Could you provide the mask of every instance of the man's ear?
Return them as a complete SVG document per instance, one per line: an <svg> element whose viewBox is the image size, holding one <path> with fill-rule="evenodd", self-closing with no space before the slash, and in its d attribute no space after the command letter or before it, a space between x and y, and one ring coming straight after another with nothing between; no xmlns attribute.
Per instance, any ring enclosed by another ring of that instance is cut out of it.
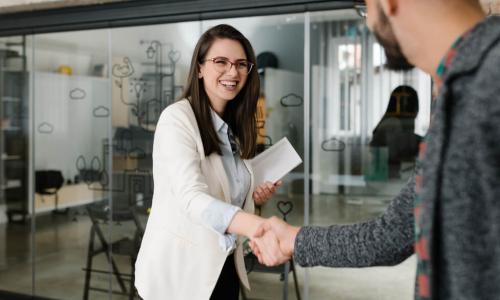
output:
<svg viewBox="0 0 500 300"><path fill-rule="evenodd" d="M397 13L399 6L399 2L400 0L379 0L380 5L384 13L387 17L391 17L395 15ZM403 1L408 1L406 0L401 0Z"/></svg>

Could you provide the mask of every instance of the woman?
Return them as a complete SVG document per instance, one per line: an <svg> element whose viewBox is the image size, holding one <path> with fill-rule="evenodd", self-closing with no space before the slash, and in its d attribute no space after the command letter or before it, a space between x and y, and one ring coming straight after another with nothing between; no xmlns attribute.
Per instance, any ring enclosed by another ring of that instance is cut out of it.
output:
<svg viewBox="0 0 500 300"><path fill-rule="evenodd" d="M241 236L251 237L263 219L253 214L255 204L260 205L267 201L281 182L274 184L268 182L254 189L251 167L247 160L254 156L256 144L256 109L259 92L259 81L255 66L255 55L249 42L240 32L228 25L219 25L210 29L201 36L194 51L186 90L181 100L169 106L163 111L156 128L153 155L153 172L155 187L151 212L136 263L136 286L140 296L146 299L192 300L223 299L238 299L240 282L249 289L243 258Z"/></svg>
<svg viewBox="0 0 500 300"><path fill-rule="evenodd" d="M392 91L386 112L373 131L373 137L370 143L370 147L375 148L387 148L388 154L389 178L400 178L401 167L403 162L414 163L418 153L418 148L421 141L422 137L414 133L415 129L415 120L418 114L419 108L419 100L417 91L410 86L402 85L397 87Z"/></svg>

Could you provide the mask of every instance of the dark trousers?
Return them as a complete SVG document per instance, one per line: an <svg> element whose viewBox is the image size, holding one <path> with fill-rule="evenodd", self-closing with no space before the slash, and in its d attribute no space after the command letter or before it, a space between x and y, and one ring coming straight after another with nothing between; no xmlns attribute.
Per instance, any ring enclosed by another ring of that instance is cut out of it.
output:
<svg viewBox="0 0 500 300"><path fill-rule="evenodd" d="M239 278L237 274L236 269L234 262L234 255L232 254L227 257L227 258L217 282L214 290L211 295L210 300L238 300L239 294L240 285Z"/></svg>

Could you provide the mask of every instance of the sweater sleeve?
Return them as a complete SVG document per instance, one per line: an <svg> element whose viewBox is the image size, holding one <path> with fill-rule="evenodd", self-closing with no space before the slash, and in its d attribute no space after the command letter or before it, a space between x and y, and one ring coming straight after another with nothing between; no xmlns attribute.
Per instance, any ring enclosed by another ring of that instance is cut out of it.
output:
<svg viewBox="0 0 500 300"><path fill-rule="evenodd" d="M359 267L395 265L403 261L413 253L414 237L414 217L413 213L415 193L415 178L413 175L405 187L393 200L385 212L375 220L349 225L335 225L327 227L306 226L301 228L295 241L295 249L294 260L302 266Z"/></svg>

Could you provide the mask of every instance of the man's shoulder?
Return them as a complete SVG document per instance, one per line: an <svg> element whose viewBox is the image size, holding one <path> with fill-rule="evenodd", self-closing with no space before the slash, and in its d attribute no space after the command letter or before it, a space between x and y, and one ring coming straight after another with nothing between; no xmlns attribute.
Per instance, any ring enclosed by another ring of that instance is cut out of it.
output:
<svg viewBox="0 0 500 300"><path fill-rule="evenodd" d="M480 57L476 61L474 67L467 68L467 71L456 74L455 79L450 82L454 91L459 93L457 96L467 96L467 98L472 97L476 99L482 99L495 102L500 105L500 85L498 81L500 80L500 36L493 42L485 49L482 49ZM478 46L478 52L480 47Z"/></svg>
<svg viewBox="0 0 500 300"><path fill-rule="evenodd" d="M500 62L500 17L489 17L478 23L472 30L463 35L463 39L457 47L457 54L447 72L445 81L452 78L456 79L457 77L467 79L466 85L474 85L476 81L487 80L491 80L494 78L488 78L499 73L498 63ZM464 81L459 83L464 86Z"/></svg>
<svg viewBox="0 0 500 300"><path fill-rule="evenodd" d="M483 53L483 58L479 66L481 72L482 71L483 72L500 73L500 35L499 35L494 43L492 43L488 49Z"/></svg>
<svg viewBox="0 0 500 300"><path fill-rule="evenodd" d="M471 74L474 78L470 78L470 84L479 97L483 96L489 98L493 97L499 103L498 99L500 99L500 86L499 82L500 78L500 37L488 50L483 53L482 59L477 67L476 71Z"/></svg>
<svg viewBox="0 0 500 300"><path fill-rule="evenodd" d="M483 23L485 23L483 31L482 31L477 34L481 35L474 40L478 43L476 46L480 56L478 63L476 74L476 78L480 80L485 80L496 81L498 77L489 78L490 76L500 74L500 17L490 17Z"/></svg>

